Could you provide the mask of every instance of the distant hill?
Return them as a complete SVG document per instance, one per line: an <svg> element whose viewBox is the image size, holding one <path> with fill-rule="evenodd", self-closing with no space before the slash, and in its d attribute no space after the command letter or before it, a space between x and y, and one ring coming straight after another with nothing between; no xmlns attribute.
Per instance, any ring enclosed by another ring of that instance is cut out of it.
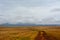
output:
<svg viewBox="0 0 60 40"><path fill-rule="evenodd" d="M20 23L14 24L4 23L6 24L1 24L0 26L60 26L60 24L37 24L25 23Z"/></svg>
<svg viewBox="0 0 60 40"><path fill-rule="evenodd" d="M36 24L24 23L20 23L14 24L4 23L6 24L1 24L1 26L36 26Z"/></svg>

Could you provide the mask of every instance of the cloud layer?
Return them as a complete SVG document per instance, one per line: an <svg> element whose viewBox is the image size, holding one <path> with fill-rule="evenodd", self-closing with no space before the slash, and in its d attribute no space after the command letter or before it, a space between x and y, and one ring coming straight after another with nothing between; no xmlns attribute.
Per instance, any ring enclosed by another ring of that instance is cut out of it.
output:
<svg viewBox="0 0 60 40"><path fill-rule="evenodd" d="M60 24L60 17L59 19L60 15L60 7L59 3L60 5L60 0L0 0L0 24L6 23L15 24L20 22L21 23L27 23L40 24Z"/></svg>

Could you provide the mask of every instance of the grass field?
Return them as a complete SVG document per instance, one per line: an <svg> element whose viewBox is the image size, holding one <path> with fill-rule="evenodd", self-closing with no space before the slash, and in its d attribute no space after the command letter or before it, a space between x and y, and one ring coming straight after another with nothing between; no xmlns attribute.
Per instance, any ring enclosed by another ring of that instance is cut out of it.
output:
<svg viewBox="0 0 60 40"><path fill-rule="evenodd" d="M4 27L0 26L0 40L34 40L36 36L38 33L38 31L45 31L46 32L48 36L54 37L58 40L60 40L60 26L31 26L27 27L29 26L24 27L20 26L19 28L19 26L11 27L6 27L2 26Z"/></svg>

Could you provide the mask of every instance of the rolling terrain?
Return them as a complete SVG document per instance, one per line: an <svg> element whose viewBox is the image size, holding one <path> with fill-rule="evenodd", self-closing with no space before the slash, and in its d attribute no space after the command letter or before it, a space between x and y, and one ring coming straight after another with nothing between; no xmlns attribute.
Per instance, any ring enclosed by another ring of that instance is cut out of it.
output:
<svg viewBox="0 0 60 40"><path fill-rule="evenodd" d="M0 26L0 40L60 40L60 26L18 26L12 27L14 26L10 27ZM42 35L41 33L42 31Z"/></svg>

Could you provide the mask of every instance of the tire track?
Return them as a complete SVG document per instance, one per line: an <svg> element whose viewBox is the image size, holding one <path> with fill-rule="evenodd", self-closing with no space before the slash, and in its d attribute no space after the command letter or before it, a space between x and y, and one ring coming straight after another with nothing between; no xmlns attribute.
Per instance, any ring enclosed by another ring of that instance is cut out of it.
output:
<svg viewBox="0 0 60 40"><path fill-rule="evenodd" d="M46 32L44 31L39 31L37 35L34 40L56 40L56 38L48 36Z"/></svg>

